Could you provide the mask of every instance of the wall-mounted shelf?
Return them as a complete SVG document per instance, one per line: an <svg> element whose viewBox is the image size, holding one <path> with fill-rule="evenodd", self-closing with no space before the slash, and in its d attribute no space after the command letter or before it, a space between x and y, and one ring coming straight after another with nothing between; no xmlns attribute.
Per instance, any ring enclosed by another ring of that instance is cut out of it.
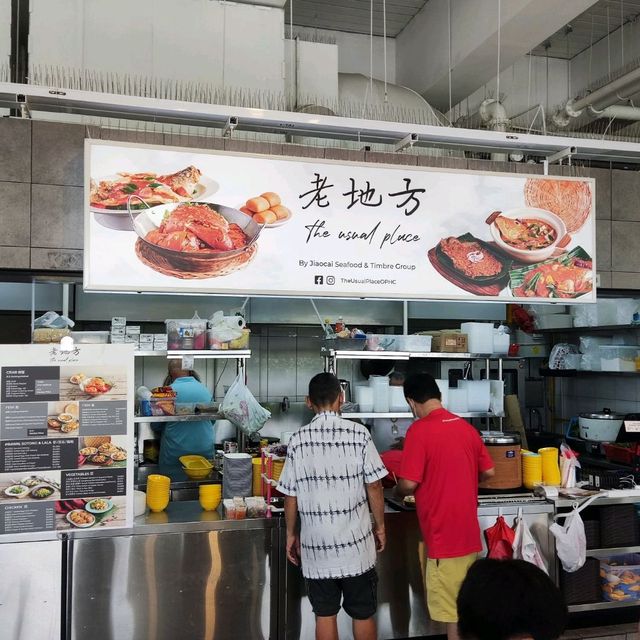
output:
<svg viewBox="0 0 640 640"><path fill-rule="evenodd" d="M616 602L605 601L594 603L575 605L569 605L567 608L570 613L585 612L615 608L635 607L640 606L640 600L634 600L636 601Z"/></svg>
<svg viewBox="0 0 640 640"><path fill-rule="evenodd" d="M607 558L613 556L634 553L640 553L640 546L630 546L626 547L609 548L593 549L587 549L586 553L587 557L602 558Z"/></svg>
<svg viewBox="0 0 640 640"><path fill-rule="evenodd" d="M640 330L640 325L607 325L606 326L576 327L543 329L535 329L533 333L540 334L559 334L582 333L588 333L601 332L614 333L617 331Z"/></svg>
<svg viewBox="0 0 640 640"><path fill-rule="evenodd" d="M384 413L364 412L355 412L351 413L342 413L342 417L346 419L414 419L414 415L409 412L388 412ZM462 412L460 413L456 413L459 417L466 418L482 418L505 417L500 415L489 412Z"/></svg>
<svg viewBox="0 0 640 640"><path fill-rule="evenodd" d="M624 377L635 377L640 376L640 371L602 371L580 370L553 370L545 368L540 368L540 375L544 377L560 377L564 378L575 377L590 377L601 376Z"/></svg>
<svg viewBox="0 0 640 640"><path fill-rule="evenodd" d="M196 414L168 416L165 415L161 416L134 416L134 424L145 423L149 423L153 422L157 423L180 422L189 422L205 420L212 420L223 419L220 413L201 413L200 414Z"/></svg>
<svg viewBox="0 0 640 640"><path fill-rule="evenodd" d="M140 357L150 357L177 358L184 356L192 356L198 359L246 359L251 357L251 351L247 349L245 350L179 350L157 351L135 351L133 356Z"/></svg>
<svg viewBox="0 0 640 640"><path fill-rule="evenodd" d="M475 354L471 353L427 352L389 351L362 351L338 350L323 348L320 354L326 358L331 358L337 360L408 360L414 358L421 358L439 360L459 360L482 359L518 360L521 358L515 357L510 358L505 354Z"/></svg>

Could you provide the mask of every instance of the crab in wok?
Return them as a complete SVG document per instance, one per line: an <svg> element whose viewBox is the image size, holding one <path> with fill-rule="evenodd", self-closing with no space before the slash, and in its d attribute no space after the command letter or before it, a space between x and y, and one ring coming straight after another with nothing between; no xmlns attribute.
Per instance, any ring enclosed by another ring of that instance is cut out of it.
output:
<svg viewBox="0 0 640 640"><path fill-rule="evenodd" d="M146 235L145 240L160 247L174 251L194 253L205 251L230 251L244 248L248 242L247 234L236 224L230 223L220 214L208 206L201 204L186 203L179 206L166 216L158 228L150 231Z"/></svg>

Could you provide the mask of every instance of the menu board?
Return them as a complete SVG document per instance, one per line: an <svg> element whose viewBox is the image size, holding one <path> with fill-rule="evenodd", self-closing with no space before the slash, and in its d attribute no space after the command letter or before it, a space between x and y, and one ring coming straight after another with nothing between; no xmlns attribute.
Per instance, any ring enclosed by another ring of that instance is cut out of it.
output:
<svg viewBox="0 0 640 640"><path fill-rule="evenodd" d="M595 189L593 179L487 172L457 171L394 165L344 163L327 160L261 156L86 140L85 167L85 218L84 287L88 290L208 293L221 294L433 300L443 299L581 303L595 301Z"/></svg>
<svg viewBox="0 0 640 640"><path fill-rule="evenodd" d="M58 345L7 345L0 352L0 536L16 537L131 526L133 518L133 344L117 345L77 345L70 351L62 351Z"/></svg>

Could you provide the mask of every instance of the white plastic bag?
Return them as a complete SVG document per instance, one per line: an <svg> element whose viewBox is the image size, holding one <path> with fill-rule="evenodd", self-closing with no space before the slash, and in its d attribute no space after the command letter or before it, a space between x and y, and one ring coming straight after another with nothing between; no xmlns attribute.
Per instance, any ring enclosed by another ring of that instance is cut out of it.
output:
<svg viewBox="0 0 640 640"><path fill-rule="evenodd" d="M220 406L220 412L224 417L244 431L247 435L251 435L259 431L271 416L271 413L260 405L244 382L242 374L239 374L229 388Z"/></svg>
<svg viewBox="0 0 640 640"><path fill-rule="evenodd" d="M556 550L559 558L565 571L571 573L576 571L582 567L586 560L586 538L583 521L579 513L600 496L596 494L584 502L580 507L574 506L574 510L567 514L557 514L555 518L561 517L566 518L564 526L555 522L550 526L550 530L556 539Z"/></svg>
<svg viewBox="0 0 640 640"><path fill-rule="evenodd" d="M516 520L515 537L513 544L513 558L523 560L533 564L548 574L546 563L534 538L523 516L521 507L518 511L518 515Z"/></svg>

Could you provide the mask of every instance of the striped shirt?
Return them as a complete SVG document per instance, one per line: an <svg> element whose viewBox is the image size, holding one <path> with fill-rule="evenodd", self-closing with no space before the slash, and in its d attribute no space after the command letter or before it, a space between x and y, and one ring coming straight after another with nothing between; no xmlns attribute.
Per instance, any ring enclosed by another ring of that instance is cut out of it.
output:
<svg viewBox="0 0 640 640"><path fill-rule="evenodd" d="M376 552L365 486L386 476L387 472L367 430L361 425L344 419L334 413L326 412L316 415L312 421L293 435L288 444L287 457L277 489L286 495L296 497L301 521L301 564L304 577L312 579L341 578L361 575L375 566Z"/></svg>

